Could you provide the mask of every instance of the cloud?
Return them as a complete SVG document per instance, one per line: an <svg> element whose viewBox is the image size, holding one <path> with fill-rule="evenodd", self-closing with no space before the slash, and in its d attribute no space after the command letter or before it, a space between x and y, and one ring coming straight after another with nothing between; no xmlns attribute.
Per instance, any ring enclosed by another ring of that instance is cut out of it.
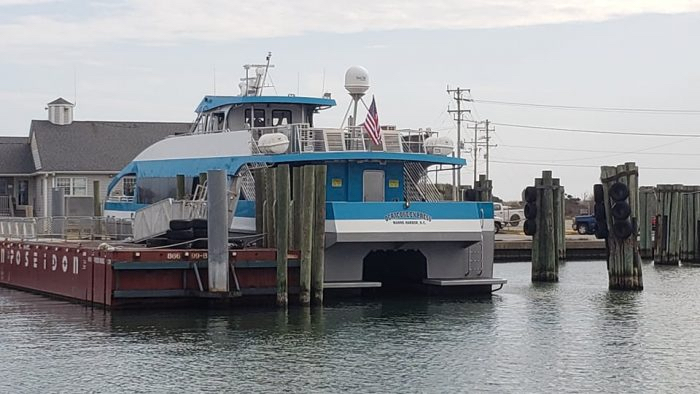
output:
<svg viewBox="0 0 700 394"><path fill-rule="evenodd" d="M105 3L93 3L78 11L90 13L79 18L71 17L70 12L77 4L61 7L61 13L46 11L39 7L13 15L5 15L7 22L0 25L0 49L14 48L99 45L107 43L134 42L149 45L162 45L195 40L222 42L258 38L292 36L310 33L345 33L405 29L428 29L432 30L505 27L559 23L575 21L599 21L622 16L645 13L679 13L700 11L700 2L685 0L669 0L662 2L647 0L612 2L605 0L594 0L586 2L567 0L524 1L520 0L431 0L429 7L424 0L408 0L398 1L376 0L336 1L315 0L299 1L261 0L254 2L238 2L227 0L212 0L193 2L189 0L152 0L148 1L126 0L117 5ZM35 3L48 0L0 0L0 6Z"/></svg>

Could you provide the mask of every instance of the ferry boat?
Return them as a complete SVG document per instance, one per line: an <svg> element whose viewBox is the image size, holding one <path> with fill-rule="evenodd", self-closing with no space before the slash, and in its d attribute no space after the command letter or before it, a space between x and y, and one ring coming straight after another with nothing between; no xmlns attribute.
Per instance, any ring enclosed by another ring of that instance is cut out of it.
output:
<svg viewBox="0 0 700 394"><path fill-rule="evenodd" d="M200 174L212 169L226 169L230 185L237 176L241 179L238 202L229 229L237 233L255 233L255 188L251 167L287 164L292 167L313 164L327 165L324 280L326 289L339 288L389 287L409 285L432 289L447 288L487 293L504 284L505 280L493 277L494 221L492 202L444 201L438 189L428 176L430 169L457 168L466 165L465 160L453 157L453 142L429 130L413 130L382 127L380 133L381 140L375 143L362 126L357 124L357 111L369 86L369 75L363 67L351 67L345 75L345 86L352 98L346 116L354 106L353 115L339 128L317 127L314 114L337 106L330 93L319 97L263 94L271 64L244 66L246 77L241 79L239 96L205 96L196 108L196 118L190 133L167 138L145 149L115 177L109 186L104 211L106 217L131 218L141 210L165 200L174 198L176 193L176 175L185 175L186 190L196 190Z"/></svg>

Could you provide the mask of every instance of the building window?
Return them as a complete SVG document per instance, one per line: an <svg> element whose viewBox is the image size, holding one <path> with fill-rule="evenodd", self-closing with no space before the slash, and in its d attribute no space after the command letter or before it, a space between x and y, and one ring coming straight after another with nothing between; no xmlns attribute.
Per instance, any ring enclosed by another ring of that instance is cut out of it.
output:
<svg viewBox="0 0 700 394"><path fill-rule="evenodd" d="M254 112L255 119L254 120L254 125L251 127L265 127L265 110L259 109L255 109ZM250 109L246 109L245 112L245 122L249 127L251 123L250 120Z"/></svg>
<svg viewBox="0 0 700 394"><path fill-rule="evenodd" d="M83 196L87 195L87 178L79 178L57 177L56 180L56 188L62 188L64 191L64 195L69 196Z"/></svg>
<svg viewBox="0 0 700 394"><path fill-rule="evenodd" d="M282 126L292 124L292 112L289 110L272 110L272 126Z"/></svg>

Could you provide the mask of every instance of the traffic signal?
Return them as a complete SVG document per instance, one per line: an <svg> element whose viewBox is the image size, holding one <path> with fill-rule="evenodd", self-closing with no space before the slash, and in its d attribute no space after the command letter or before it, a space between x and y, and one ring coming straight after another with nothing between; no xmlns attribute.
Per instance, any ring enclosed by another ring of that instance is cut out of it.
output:
<svg viewBox="0 0 700 394"><path fill-rule="evenodd" d="M611 202L611 214L613 221L613 225L612 232L615 237L621 239L626 239L630 237L634 231L633 225L630 219L631 212L631 208L628 201L629 195L629 190L626 184L616 182L610 186L608 192Z"/></svg>
<svg viewBox="0 0 700 394"><path fill-rule="evenodd" d="M597 239L604 239L608 237L609 233L607 223L607 218L605 210L604 201L604 193L602 184L595 184L594 187L594 215L596 223L595 235Z"/></svg>
<svg viewBox="0 0 700 394"><path fill-rule="evenodd" d="M523 224L523 228L525 235L532 236L536 234L537 228L536 220L538 212L537 211L537 190L534 186L529 186L524 189L523 194L523 198L526 203L524 209L524 214L526 219Z"/></svg>

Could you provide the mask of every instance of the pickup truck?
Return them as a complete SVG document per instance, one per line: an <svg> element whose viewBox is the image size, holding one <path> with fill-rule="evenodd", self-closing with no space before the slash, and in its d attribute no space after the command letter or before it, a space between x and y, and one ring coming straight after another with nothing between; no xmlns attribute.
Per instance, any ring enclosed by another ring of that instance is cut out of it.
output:
<svg viewBox="0 0 700 394"><path fill-rule="evenodd" d="M503 218L499 217L501 216L494 215L494 223L495 233L498 234L502 229L505 225Z"/></svg>
<svg viewBox="0 0 700 394"><path fill-rule="evenodd" d="M596 221L594 215L579 215L574 217L572 226L575 231L582 235L591 234L595 234L597 227Z"/></svg>
<svg viewBox="0 0 700 394"><path fill-rule="evenodd" d="M518 226L525 218L524 211L525 210L506 206L502 205L504 204L493 202L494 212L494 216L500 217L503 221L503 225Z"/></svg>

